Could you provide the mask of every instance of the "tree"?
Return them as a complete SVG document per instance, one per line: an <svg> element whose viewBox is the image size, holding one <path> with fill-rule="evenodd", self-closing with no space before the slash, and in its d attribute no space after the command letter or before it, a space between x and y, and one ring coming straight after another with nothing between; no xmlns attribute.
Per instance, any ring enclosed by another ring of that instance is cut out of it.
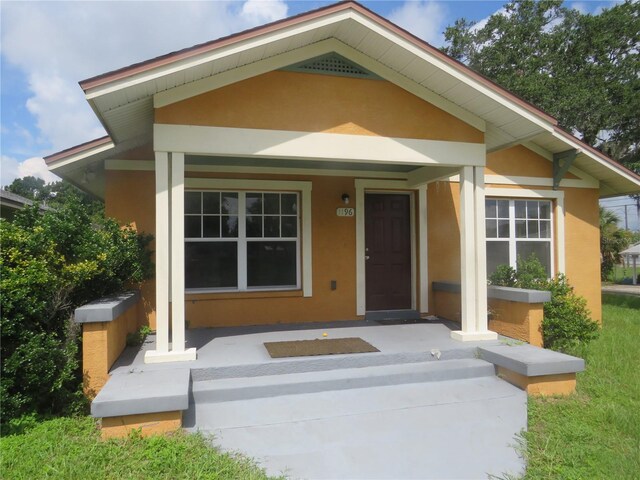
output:
<svg viewBox="0 0 640 480"><path fill-rule="evenodd" d="M80 201L84 205L88 207L91 213L98 213L102 212L104 207L103 202L81 190L65 180L45 184L44 180L31 176L16 179L9 185L4 188L6 190L37 202L43 203L54 208L63 205L72 199Z"/></svg>
<svg viewBox="0 0 640 480"><path fill-rule="evenodd" d="M492 15L483 27L462 18L446 29L445 38L450 44L443 48L445 52L557 118L562 127L577 134L587 143L603 151L636 171L640 171L640 75L640 2L627 1L604 10L598 15L585 14L564 7L561 0L524 1L511 1L504 6L504 12Z"/></svg>
<svg viewBox="0 0 640 480"><path fill-rule="evenodd" d="M95 214L76 197L71 196L67 202L41 214L36 207L29 207L18 213L11 223L0 219L0 305L2 312L0 327L2 338L0 349L1 362L0 393L3 426L12 419L28 413L47 414L68 413L82 397L80 386L82 379L78 356L78 339L70 319L75 308L92 300L136 286L151 275L150 254L146 247L150 240L149 235L140 235L129 227L122 228L113 220Z"/></svg>
<svg viewBox="0 0 640 480"><path fill-rule="evenodd" d="M618 228L619 218L615 213L600 207L600 240L601 262L601 276L602 280L608 280L615 266L621 262L620 252L627 248L632 240L632 234L630 231Z"/></svg>

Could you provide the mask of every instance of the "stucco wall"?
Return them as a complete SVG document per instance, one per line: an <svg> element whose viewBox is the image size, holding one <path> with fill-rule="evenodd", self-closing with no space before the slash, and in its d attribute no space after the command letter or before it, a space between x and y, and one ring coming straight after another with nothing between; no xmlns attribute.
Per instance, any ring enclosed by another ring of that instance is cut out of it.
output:
<svg viewBox="0 0 640 480"><path fill-rule="evenodd" d="M274 71L215 90L156 110L155 123L302 131L458 141L477 143L483 142L483 133L440 109L424 101L389 82L380 80L366 80L343 77Z"/></svg>
<svg viewBox="0 0 640 480"><path fill-rule="evenodd" d="M560 188L564 192L565 214L565 262L566 274L570 283L578 294L585 297L594 320L601 321L601 313L599 231L598 208L598 190L585 188ZM459 183L436 182L428 186L428 215L429 261L428 268L430 281L460 281L459 212ZM551 162L523 147L515 147L507 150L488 154L486 174L510 175L540 177L551 176L552 169ZM521 185L521 187L538 190L551 189L546 187ZM520 188L515 186L495 185L488 184L487 187L506 188ZM558 254L557 249L555 256L557 269ZM432 300L429 307L434 308Z"/></svg>

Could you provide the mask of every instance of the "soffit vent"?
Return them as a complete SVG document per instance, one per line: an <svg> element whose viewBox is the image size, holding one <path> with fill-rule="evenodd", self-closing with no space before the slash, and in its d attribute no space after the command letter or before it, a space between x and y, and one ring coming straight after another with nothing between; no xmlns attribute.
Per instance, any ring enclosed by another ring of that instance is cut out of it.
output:
<svg viewBox="0 0 640 480"><path fill-rule="evenodd" d="M381 79L378 76L354 63L335 53L330 53L325 55L318 57L284 68L284 70L290 71L340 76L368 79Z"/></svg>

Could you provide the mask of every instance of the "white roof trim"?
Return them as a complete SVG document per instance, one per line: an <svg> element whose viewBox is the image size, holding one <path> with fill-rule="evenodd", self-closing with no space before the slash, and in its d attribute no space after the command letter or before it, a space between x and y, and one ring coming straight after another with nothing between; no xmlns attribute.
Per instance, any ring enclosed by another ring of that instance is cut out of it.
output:
<svg viewBox="0 0 640 480"><path fill-rule="evenodd" d="M205 53L153 69L139 74L90 89L86 93L86 99L91 99L164 76L168 74L187 69L201 64L210 62L257 47L268 44L281 39L303 33L317 28L335 23L349 18L350 11L342 11L329 14L324 17L312 19L303 23L290 26L261 35L257 37L230 44Z"/></svg>
<svg viewBox="0 0 640 480"><path fill-rule="evenodd" d="M115 148L115 144L111 141L102 145L80 152L76 154L54 162L48 164L48 169L55 173L56 170L81 160L106 151Z"/></svg>

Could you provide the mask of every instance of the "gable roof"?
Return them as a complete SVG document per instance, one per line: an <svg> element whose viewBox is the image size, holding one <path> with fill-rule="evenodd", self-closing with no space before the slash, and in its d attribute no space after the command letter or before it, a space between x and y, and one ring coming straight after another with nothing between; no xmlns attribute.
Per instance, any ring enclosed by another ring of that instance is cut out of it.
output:
<svg viewBox="0 0 640 480"><path fill-rule="evenodd" d="M521 143L548 157L570 149L578 149L574 166L600 181L602 197L640 191L640 177L560 128L554 118L377 14L353 1L345 1L112 71L80 82L88 101L108 133L113 148L96 150L92 141L84 151L78 147L44 158L51 169L64 176L64 167L76 167L114 155L151 141L154 109L247 78L291 65L315 56L334 52L446 111L484 132L488 153ZM76 160L84 160L76 166Z"/></svg>

